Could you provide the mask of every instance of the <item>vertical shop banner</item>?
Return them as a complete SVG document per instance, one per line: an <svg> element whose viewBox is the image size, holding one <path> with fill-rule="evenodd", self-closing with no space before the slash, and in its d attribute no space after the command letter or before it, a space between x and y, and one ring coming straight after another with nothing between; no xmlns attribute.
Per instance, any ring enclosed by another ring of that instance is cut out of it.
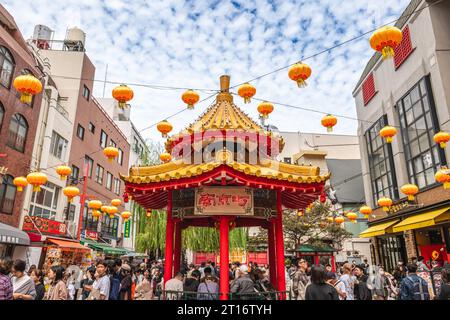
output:
<svg viewBox="0 0 450 320"><path fill-rule="evenodd" d="M129 220L125 222L124 227L124 238L130 238L130 231L131 221Z"/></svg>

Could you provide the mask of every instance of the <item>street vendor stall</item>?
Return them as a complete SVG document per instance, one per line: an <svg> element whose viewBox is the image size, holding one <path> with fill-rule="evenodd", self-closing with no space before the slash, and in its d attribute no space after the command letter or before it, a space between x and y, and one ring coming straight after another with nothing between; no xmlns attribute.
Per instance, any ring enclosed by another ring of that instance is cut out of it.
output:
<svg viewBox="0 0 450 320"><path fill-rule="evenodd" d="M128 253L129 252L125 249L121 248L113 247L107 244L86 240L84 240L80 241L85 244L93 250L93 255L94 259L104 259L115 258L119 257Z"/></svg>
<svg viewBox="0 0 450 320"><path fill-rule="evenodd" d="M44 270L52 266L60 265L66 268L72 265L76 265L82 267L86 267L91 264L92 258L91 249L80 244L80 243L67 240L63 240L51 238L47 238L46 243L45 251Z"/></svg>

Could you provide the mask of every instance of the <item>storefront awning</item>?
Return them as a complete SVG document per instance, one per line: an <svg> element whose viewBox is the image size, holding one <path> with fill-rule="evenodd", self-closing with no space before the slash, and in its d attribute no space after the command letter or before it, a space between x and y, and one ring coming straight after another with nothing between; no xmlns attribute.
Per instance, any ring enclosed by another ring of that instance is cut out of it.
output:
<svg viewBox="0 0 450 320"><path fill-rule="evenodd" d="M30 245L30 240L28 235L23 231L17 228L10 226L6 224L0 223L0 243L3 243L15 245L22 245L26 246Z"/></svg>
<svg viewBox="0 0 450 320"><path fill-rule="evenodd" d="M436 224L450 219L450 210L449 212L450 207L446 207L441 209L412 216L407 218L393 227L393 232L401 232L407 230L422 228L435 225Z"/></svg>
<svg viewBox="0 0 450 320"><path fill-rule="evenodd" d="M58 246L62 248L76 249L83 250L88 250L90 249L77 242L68 241L64 240L55 239L51 238L48 238L47 241Z"/></svg>
<svg viewBox="0 0 450 320"><path fill-rule="evenodd" d="M123 255L128 253L128 251L122 248L115 248L106 244L98 243L99 242L83 241L90 247L95 250L101 251L106 254L115 255Z"/></svg>
<svg viewBox="0 0 450 320"><path fill-rule="evenodd" d="M375 225L371 227L370 227L361 233L360 233L359 237L362 238L369 238L371 237L383 235L390 232L391 227L399 221L400 220L395 220L391 221Z"/></svg>

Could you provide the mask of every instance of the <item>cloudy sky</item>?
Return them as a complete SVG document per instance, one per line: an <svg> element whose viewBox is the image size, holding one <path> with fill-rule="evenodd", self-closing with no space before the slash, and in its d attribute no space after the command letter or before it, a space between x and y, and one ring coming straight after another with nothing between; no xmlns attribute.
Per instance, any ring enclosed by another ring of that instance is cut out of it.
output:
<svg viewBox="0 0 450 320"><path fill-rule="evenodd" d="M396 19L408 4L410 0L395 0L377 1L367 0L267 1L263 0L229 1L196 1L46 0L23 1L1 0L3 4L15 18L25 38L31 38L35 24L45 24L55 31L54 39L64 39L67 27L78 26L87 33L87 53L97 68L96 79L103 79L108 64L108 81L218 90L220 74L231 74L231 84L235 85L290 64ZM253 82L259 98L342 115L356 116L352 92L357 81L372 53L367 36L305 61L312 67L312 74L307 88L301 90L287 77L287 70L280 71ZM183 90L159 90L134 86L135 98L132 103L132 119L138 129L143 129L183 109L180 97ZM320 114L277 106L268 121L283 131L326 132L320 125ZM198 105L194 111L185 111L170 119L177 131L198 117L212 100L210 99ZM356 121L340 119L335 133L355 134L357 125ZM257 120L257 100L248 105L235 98L235 103ZM141 132L145 138L160 139L154 127ZM103 84L98 83L93 94L101 98L103 92ZM110 95L113 85L107 85L106 96ZM206 98L211 92L200 91L201 97Z"/></svg>

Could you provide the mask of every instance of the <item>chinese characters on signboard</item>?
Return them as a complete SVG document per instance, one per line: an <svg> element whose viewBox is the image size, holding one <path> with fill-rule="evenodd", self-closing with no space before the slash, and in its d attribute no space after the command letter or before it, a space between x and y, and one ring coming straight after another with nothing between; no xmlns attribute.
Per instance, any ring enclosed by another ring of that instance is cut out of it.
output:
<svg viewBox="0 0 450 320"><path fill-rule="evenodd" d="M67 228L66 224L56 221L35 216L25 216L25 217L22 229L23 231L34 232L39 232L45 234L64 236L66 235Z"/></svg>
<svg viewBox="0 0 450 320"><path fill-rule="evenodd" d="M130 220L129 220L125 222L124 227L124 238L130 238Z"/></svg>
<svg viewBox="0 0 450 320"><path fill-rule="evenodd" d="M252 189L243 187L228 187L224 188L220 187L206 187L197 189L195 200L195 215L254 215L253 198L253 194Z"/></svg>

